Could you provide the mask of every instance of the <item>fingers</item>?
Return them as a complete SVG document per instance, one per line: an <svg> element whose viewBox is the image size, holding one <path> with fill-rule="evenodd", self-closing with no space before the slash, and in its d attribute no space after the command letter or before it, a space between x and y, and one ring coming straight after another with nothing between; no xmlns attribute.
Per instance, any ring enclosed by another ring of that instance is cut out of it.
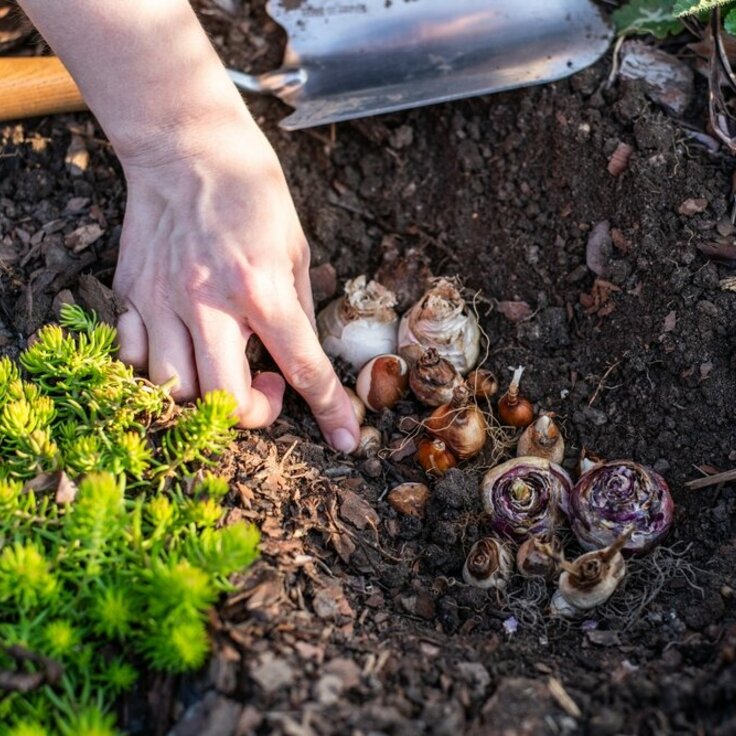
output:
<svg viewBox="0 0 736 736"><path fill-rule="evenodd" d="M120 360L138 370L145 370L148 363L148 334L143 321L138 311L130 301L126 300L127 311L120 315L117 324L119 351L118 356Z"/></svg>
<svg viewBox="0 0 736 736"><path fill-rule="evenodd" d="M245 355L248 332L231 316L221 311L200 305L196 326L190 327L193 341L200 389L203 394L214 389L224 389L234 396L238 404L238 419L240 426L250 428L264 427L275 421L281 411L285 381L277 374L263 373L252 381Z"/></svg>
<svg viewBox="0 0 736 736"><path fill-rule="evenodd" d="M156 318L148 321L148 335L149 378L153 383L162 384L174 377L178 380L171 393L176 400L182 401L191 400L198 395L198 385L191 340L188 330L180 319L172 312L164 312Z"/></svg>
<svg viewBox="0 0 736 736"><path fill-rule="evenodd" d="M294 270L294 283L298 299L304 312L312 325L312 329L316 332L316 323L313 299L308 267L297 266Z"/></svg>
<svg viewBox="0 0 736 736"><path fill-rule="evenodd" d="M294 292L289 296L271 295L274 304L278 304L278 309L263 310L254 305L250 322L283 372L287 380L307 401L325 436L335 449L349 453L357 446L359 429L351 403L321 347L308 318Z"/></svg>

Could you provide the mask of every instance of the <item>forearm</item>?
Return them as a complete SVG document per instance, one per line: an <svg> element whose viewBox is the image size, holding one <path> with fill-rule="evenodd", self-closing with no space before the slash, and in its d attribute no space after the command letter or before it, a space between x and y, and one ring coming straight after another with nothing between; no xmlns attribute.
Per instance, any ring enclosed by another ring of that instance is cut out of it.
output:
<svg viewBox="0 0 736 736"><path fill-rule="evenodd" d="M154 156L164 141L167 157L180 145L192 146L191 128L199 128L199 122L249 116L187 0L63 0L18 0L21 6L73 75L86 100L121 157Z"/></svg>

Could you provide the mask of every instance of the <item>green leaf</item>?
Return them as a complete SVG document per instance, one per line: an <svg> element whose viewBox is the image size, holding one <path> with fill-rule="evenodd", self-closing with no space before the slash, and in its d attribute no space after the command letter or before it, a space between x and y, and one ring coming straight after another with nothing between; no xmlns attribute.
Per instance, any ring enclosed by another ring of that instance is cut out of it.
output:
<svg viewBox="0 0 736 736"><path fill-rule="evenodd" d="M682 23L678 20L674 11L675 0L632 0L611 14L618 35L651 34L660 39L679 33L683 28Z"/></svg>
<svg viewBox="0 0 736 736"><path fill-rule="evenodd" d="M725 31L729 34L736 36L736 8L731 8L726 15L723 22Z"/></svg>
<svg viewBox="0 0 736 736"><path fill-rule="evenodd" d="M698 14L708 12L717 7L731 4L733 0L675 0L673 11L675 15L679 17Z"/></svg>

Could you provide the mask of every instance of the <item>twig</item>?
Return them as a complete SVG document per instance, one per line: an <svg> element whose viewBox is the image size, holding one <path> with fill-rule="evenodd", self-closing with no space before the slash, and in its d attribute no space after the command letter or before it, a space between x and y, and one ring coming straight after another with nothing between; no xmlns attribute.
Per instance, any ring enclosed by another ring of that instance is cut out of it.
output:
<svg viewBox="0 0 736 736"><path fill-rule="evenodd" d="M695 490L730 481L736 480L736 469L732 469L721 473L717 473L701 478L690 481L685 484L690 489Z"/></svg>
<svg viewBox="0 0 736 736"><path fill-rule="evenodd" d="M588 407L591 407L594 402L603 388L606 380L613 370L621 364L620 360L612 364L605 372L601 378L588 404Z"/></svg>

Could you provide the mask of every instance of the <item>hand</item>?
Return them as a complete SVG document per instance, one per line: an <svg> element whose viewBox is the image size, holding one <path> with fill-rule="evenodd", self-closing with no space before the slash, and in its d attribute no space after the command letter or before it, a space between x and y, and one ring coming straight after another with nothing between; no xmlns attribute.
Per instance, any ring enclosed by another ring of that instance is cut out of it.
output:
<svg viewBox="0 0 736 736"><path fill-rule="evenodd" d="M271 424L281 411L284 380L273 372L252 377L245 356L246 342L257 333L291 385L306 399L328 441L337 449L348 453L357 445L358 427L351 404L317 339L309 277L309 250L275 152L243 108L243 115L226 122L200 121L194 130L176 133L176 146L158 142L121 156L128 184L128 196L114 289L127 300L128 309L118 324L121 360L147 370L152 381L161 383L176 375L179 382L173 393L176 399L187 400L215 388L225 388L237 398L240 426L253 428Z"/></svg>

